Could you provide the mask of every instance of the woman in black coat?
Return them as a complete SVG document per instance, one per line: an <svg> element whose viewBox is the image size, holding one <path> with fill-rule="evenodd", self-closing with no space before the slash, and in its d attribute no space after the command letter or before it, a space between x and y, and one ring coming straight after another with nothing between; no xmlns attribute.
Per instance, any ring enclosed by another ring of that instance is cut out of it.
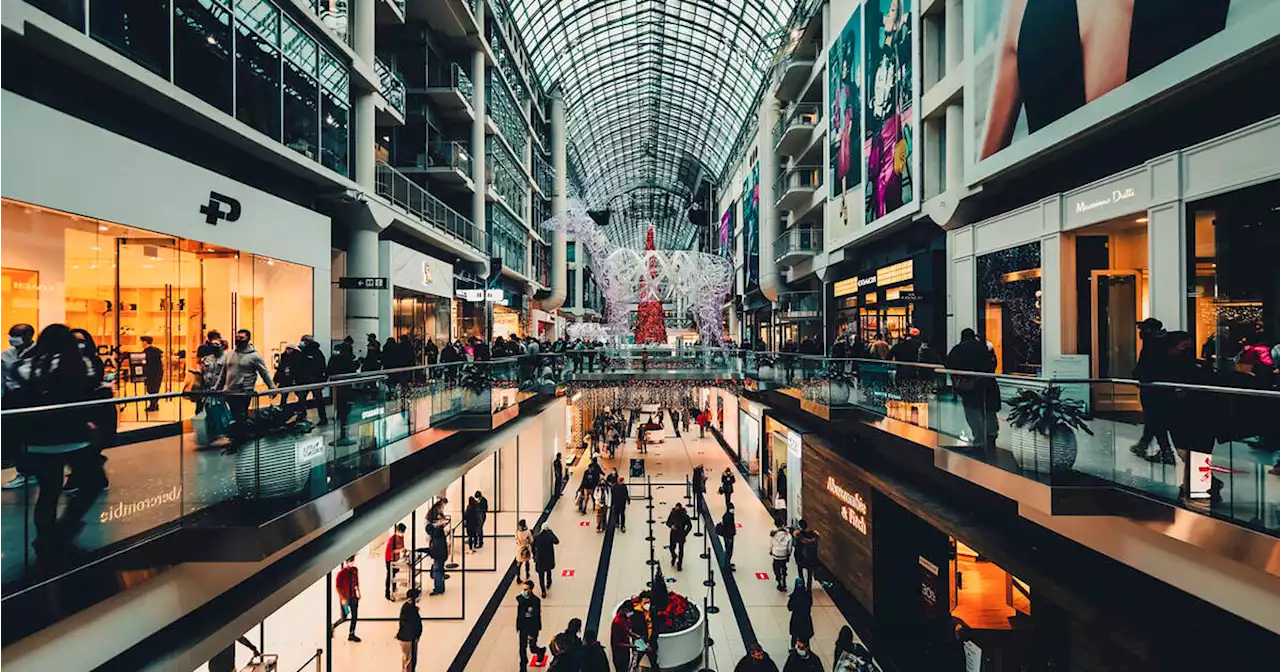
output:
<svg viewBox="0 0 1280 672"><path fill-rule="evenodd" d="M791 647L795 648L797 642L807 642L814 636L814 626L812 618L812 596L807 589L803 580L797 577L795 581L795 587L788 600L787 608L791 612L790 623Z"/></svg>

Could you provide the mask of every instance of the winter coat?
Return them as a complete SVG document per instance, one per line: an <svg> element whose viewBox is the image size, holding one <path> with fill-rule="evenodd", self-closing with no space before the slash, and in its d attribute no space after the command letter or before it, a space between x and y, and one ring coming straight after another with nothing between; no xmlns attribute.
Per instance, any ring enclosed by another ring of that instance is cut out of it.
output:
<svg viewBox="0 0 1280 672"><path fill-rule="evenodd" d="M684 542L693 526L690 518L686 510L683 508L673 509L665 522L670 529L670 539L672 543Z"/></svg>
<svg viewBox="0 0 1280 672"><path fill-rule="evenodd" d="M765 657L761 659L753 659L750 654L746 654L735 667L733 672L778 672L778 668L775 662L765 654Z"/></svg>
<svg viewBox="0 0 1280 672"><path fill-rule="evenodd" d="M770 554L773 559L778 560L788 560L791 556L793 548L793 541L791 533L785 528L780 527L775 529L771 532L770 539Z"/></svg>
<svg viewBox="0 0 1280 672"><path fill-rule="evenodd" d="M535 633L542 630L540 598L531 592L527 597L522 593L516 597L517 607L517 614L516 627L518 632L525 633Z"/></svg>
<svg viewBox="0 0 1280 672"><path fill-rule="evenodd" d="M299 384L309 384L321 382L327 379L327 365L325 356L318 342L308 340L298 354L296 376Z"/></svg>
<svg viewBox="0 0 1280 672"><path fill-rule="evenodd" d="M811 652L806 657L802 657L793 650L788 657L782 672L823 672L822 664L818 657L815 653Z"/></svg>
<svg viewBox="0 0 1280 672"><path fill-rule="evenodd" d="M814 625L812 617L812 609L813 599L808 590L802 586L795 589L789 597L787 607L791 613L790 622L790 635L797 640L809 641L814 636Z"/></svg>
<svg viewBox="0 0 1280 672"><path fill-rule="evenodd" d="M604 649L601 643L597 641L584 644L580 650L579 661L579 672L610 672L610 666Z"/></svg>
<svg viewBox="0 0 1280 672"><path fill-rule="evenodd" d="M523 563L532 559L533 555L533 543L534 541L532 532L527 530L517 530L516 534L517 552L517 561Z"/></svg>
<svg viewBox="0 0 1280 672"><path fill-rule="evenodd" d="M985 341L977 338L971 338L960 342L952 348L947 357L947 367L956 370L963 370L994 374L997 364L996 356ZM997 381L993 378L981 377L971 377L953 374L955 388L964 402L972 404L985 404L994 410L1000 409L1001 400Z"/></svg>
<svg viewBox="0 0 1280 672"><path fill-rule="evenodd" d="M449 555L448 543L443 529L433 525L428 527L428 532L430 539L428 550L429 556L435 560L444 561Z"/></svg>
<svg viewBox="0 0 1280 672"><path fill-rule="evenodd" d="M818 549L819 537L813 530L805 529L796 532L794 536L794 543L793 548L797 562L800 566L807 567L811 567L816 566L818 559Z"/></svg>
<svg viewBox="0 0 1280 672"><path fill-rule="evenodd" d="M264 358L257 352L253 345L249 343L244 350L234 349L228 354L225 369L225 383L223 387L223 391L242 393L251 393L254 389L259 376L270 389L273 385Z"/></svg>
<svg viewBox="0 0 1280 672"><path fill-rule="evenodd" d="M102 398L102 377L93 360L84 356L64 361L60 355L45 356L37 354L19 362L15 374L17 387L5 399L6 408L60 405ZM31 452L37 453L66 452L86 447L98 437L105 421L103 410L109 409L111 418L115 417L114 407L108 406L69 408L35 414L19 415L5 422L15 424L21 436L25 436Z"/></svg>
<svg viewBox="0 0 1280 672"><path fill-rule="evenodd" d="M547 570L555 568L555 551L554 547L559 543L558 537L549 529L544 529L535 536L533 543L533 551L535 564L539 570Z"/></svg>

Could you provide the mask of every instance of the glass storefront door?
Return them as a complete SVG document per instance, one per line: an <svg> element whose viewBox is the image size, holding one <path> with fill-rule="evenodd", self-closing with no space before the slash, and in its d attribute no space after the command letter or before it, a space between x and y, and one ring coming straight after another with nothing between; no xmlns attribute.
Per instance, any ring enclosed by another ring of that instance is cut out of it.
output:
<svg viewBox="0 0 1280 672"><path fill-rule="evenodd" d="M1143 319L1141 303L1142 277L1139 271L1096 271L1091 272L1091 296L1093 307L1091 337L1095 363L1094 378L1126 378L1132 375L1139 350L1137 323ZM1095 402L1099 410L1140 410L1136 388L1131 385L1116 386L1101 385L1095 391Z"/></svg>

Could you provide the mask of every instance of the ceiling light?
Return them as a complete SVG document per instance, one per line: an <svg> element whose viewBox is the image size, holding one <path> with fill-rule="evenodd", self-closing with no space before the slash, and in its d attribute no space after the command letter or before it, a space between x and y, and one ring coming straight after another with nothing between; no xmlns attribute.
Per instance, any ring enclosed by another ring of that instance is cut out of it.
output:
<svg viewBox="0 0 1280 672"><path fill-rule="evenodd" d="M212 36L209 36L206 38L208 43L212 45L217 44L217 42L216 38Z"/></svg>
<svg viewBox="0 0 1280 672"><path fill-rule="evenodd" d="M105 225L100 225L99 228L100 231L108 231L109 227Z"/></svg>
<svg viewBox="0 0 1280 672"><path fill-rule="evenodd" d="M1146 223L1150 220L1149 219L1148 217L1140 217L1135 220L1136 223Z"/></svg>

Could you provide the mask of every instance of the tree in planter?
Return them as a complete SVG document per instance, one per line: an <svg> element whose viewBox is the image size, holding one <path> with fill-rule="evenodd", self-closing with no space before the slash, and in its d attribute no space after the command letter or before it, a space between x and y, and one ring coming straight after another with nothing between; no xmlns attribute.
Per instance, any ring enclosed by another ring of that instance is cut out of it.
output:
<svg viewBox="0 0 1280 672"><path fill-rule="evenodd" d="M490 391L498 385L498 381L491 373L488 364L471 363L466 365L462 370L459 384L464 390L464 409L471 410L479 403L481 397L485 392ZM484 409L486 412L490 409Z"/></svg>
<svg viewBox="0 0 1280 672"><path fill-rule="evenodd" d="M1050 468L1054 473L1068 471L1074 467L1077 451L1076 430L1081 430L1092 436L1093 432L1087 425L1088 417L1084 410L1084 405L1080 400L1062 398L1063 387L1050 385L1042 389L1026 388L1007 400L1011 407L1007 417L1012 428L1024 430L1013 434L1013 444L1015 456L1024 470L1043 472Z"/></svg>
<svg viewBox="0 0 1280 672"><path fill-rule="evenodd" d="M848 401L851 393L855 388L857 379L853 373L838 363L833 366L829 365L826 374L829 390L828 403L832 405L844 404Z"/></svg>

